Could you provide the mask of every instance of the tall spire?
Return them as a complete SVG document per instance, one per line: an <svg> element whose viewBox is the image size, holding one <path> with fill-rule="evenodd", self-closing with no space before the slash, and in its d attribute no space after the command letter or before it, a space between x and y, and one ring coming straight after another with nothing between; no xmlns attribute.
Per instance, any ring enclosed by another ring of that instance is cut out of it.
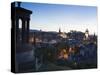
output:
<svg viewBox="0 0 100 75"><path fill-rule="evenodd" d="M61 29L59 27L59 33L61 33Z"/></svg>
<svg viewBox="0 0 100 75"><path fill-rule="evenodd" d="M89 31L90 30L86 29L86 33L89 33Z"/></svg>
<svg viewBox="0 0 100 75"><path fill-rule="evenodd" d="M85 34L86 39L89 39L89 31L90 30L86 29Z"/></svg>
<svg viewBox="0 0 100 75"><path fill-rule="evenodd" d="M94 31L94 38L96 36Z"/></svg>

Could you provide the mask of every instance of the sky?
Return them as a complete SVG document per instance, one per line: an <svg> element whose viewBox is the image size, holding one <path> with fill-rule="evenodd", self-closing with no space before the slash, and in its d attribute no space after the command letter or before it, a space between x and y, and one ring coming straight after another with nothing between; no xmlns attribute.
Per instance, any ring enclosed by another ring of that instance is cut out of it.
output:
<svg viewBox="0 0 100 75"><path fill-rule="evenodd" d="M97 34L97 7L93 6L85 6L73 5L69 5L55 4L51 4L35 3L21 3L21 7L23 7L24 8L32 11L30 23L30 29L33 29L47 31L54 31L58 32L60 27L61 31L66 32L70 32L68 31L73 30L85 32L86 29L88 29L90 34L95 34L93 33Z"/></svg>

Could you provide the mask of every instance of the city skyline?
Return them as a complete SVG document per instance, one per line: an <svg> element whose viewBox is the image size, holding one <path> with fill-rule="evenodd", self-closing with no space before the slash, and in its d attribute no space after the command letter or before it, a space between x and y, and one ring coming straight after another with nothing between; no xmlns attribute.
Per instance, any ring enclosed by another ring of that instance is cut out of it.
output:
<svg viewBox="0 0 100 75"><path fill-rule="evenodd" d="M33 13L31 17L30 25L30 29L33 29L40 30L40 29L44 31L54 31L58 32L59 28L61 28L62 32L70 32L68 31L73 30L85 32L86 29L88 29L90 33L91 34L95 34L93 33L97 34L97 7L93 6L84 6L74 5L70 5L54 4L48 4L32 3L23 3L22 2L21 7L31 10Z"/></svg>
<svg viewBox="0 0 100 75"><path fill-rule="evenodd" d="M11 62L14 63L10 66L13 66L11 71L17 73L36 72L52 71L69 70L88 69L97 68L97 54L98 40L98 36L96 32L97 30L97 8L95 7L68 5L54 4L34 3L15 2L11 3L11 27L12 25L11 32L11 40L12 44L11 51L11 56L15 57L11 60L16 60Z"/></svg>

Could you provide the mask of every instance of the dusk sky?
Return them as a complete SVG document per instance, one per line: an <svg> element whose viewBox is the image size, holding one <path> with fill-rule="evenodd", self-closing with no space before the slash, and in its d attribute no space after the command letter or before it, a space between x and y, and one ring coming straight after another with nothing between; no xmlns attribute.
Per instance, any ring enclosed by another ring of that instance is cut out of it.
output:
<svg viewBox="0 0 100 75"><path fill-rule="evenodd" d="M95 32L97 35L97 7L91 6L83 6L69 5L65 5L59 4L61 5L55 4L48 4L32 3L21 3L21 7L25 8L32 11L33 12L31 16L30 25L30 29L36 29L40 30L40 29L44 31L57 31L57 33L60 27L61 29L61 30L65 32L70 32L68 31L73 30L85 32L86 29L88 28L88 29L90 33L90 34L94 34Z"/></svg>

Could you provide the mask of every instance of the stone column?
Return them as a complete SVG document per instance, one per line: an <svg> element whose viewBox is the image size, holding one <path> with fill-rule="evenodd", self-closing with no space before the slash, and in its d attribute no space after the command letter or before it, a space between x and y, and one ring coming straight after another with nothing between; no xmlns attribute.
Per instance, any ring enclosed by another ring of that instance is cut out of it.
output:
<svg viewBox="0 0 100 75"><path fill-rule="evenodd" d="M19 32L19 19L17 17L16 20L14 21L16 21L15 25L15 29L16 33L15 32L16 42L18 42L19 38L18 39Z"/></svg>
<svg viewBox="0 0 100 75"><path fill-rule="evenodd" d="M15 18L11 19L11 24L13 25L10 27L16 30L15 27L15 19L13 19Z"/></svg>
<svg viewBox="0 0 100 75"><path fill-rule="evenodd" d="M23 43L27 42L24 40L26 40L26 36L25 25L25 21L26 20L22 19L22 43Z"/></svg>
<svg viewBox="0 0 100 75"><path fill-rule="evenodd" d="M29 27L30 23L29 25L30 21L29 23L30 19L28 19L27 22L27 30L26 28L27 34L27 43L29 43Z"/></svg>

